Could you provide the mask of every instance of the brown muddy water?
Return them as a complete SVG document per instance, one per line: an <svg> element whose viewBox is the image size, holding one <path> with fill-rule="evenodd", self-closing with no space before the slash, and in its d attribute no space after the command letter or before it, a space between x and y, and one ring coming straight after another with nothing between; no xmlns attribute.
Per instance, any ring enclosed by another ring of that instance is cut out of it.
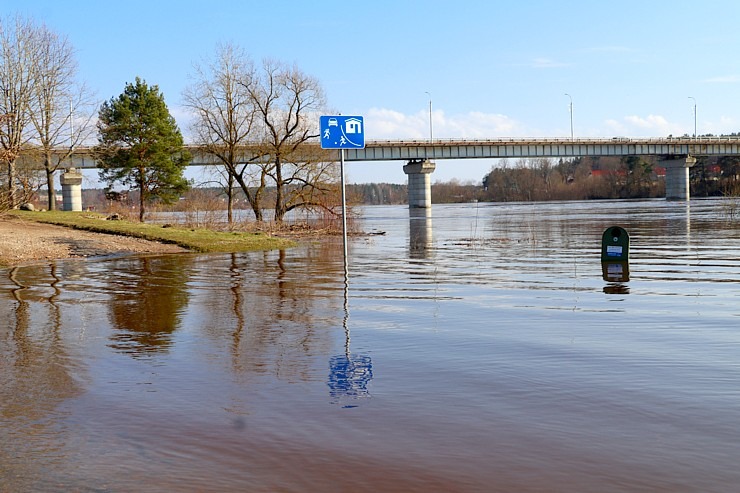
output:
<svg viewBox="0 0 740 493"><path fill-rule="evenodd" d="M143 256L64 261L0 270L0 492L736 492L740 485L740 220L728 221L732 205L722 200L694 200L689 204L662 201L435 205L431 215L411 215L405 207L364 208L362 229L380 234L351 239L348 278L344 274L341 242L313 243L279 253ZM632 237L629 276L604 277L600 260L601 232L613 225L623 226Z"/></svg>

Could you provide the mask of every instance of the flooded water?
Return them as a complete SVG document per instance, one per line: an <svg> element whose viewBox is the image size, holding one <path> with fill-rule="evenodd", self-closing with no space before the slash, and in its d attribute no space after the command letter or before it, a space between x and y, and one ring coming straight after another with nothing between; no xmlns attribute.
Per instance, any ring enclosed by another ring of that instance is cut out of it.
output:
<svg viewBox="0 0 740 493"><path fill-rule="evenodd" d="M0 270L0 492L346 492L735 492L740 486L740 224L728 222L722 200L693 200L691 204L651 201L435 205L431 214L412 215L405 207L364 208L361 229L375 234L349 240L349 275L345 279L341 241L312 243L282 252L234 254L146 256L64 261ZM627 229L631 238L630 265L601 271L601 234L613 224Z"/></svg>

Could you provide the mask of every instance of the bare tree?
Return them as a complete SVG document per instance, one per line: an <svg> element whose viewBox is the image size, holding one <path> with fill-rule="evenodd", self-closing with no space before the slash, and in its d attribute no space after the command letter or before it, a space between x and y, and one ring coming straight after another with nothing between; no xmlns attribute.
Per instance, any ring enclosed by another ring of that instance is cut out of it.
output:
<svg viewBox="0 0 740 493"><path fill-rule="evenodd" d="M6 192L2 202L4 207L13 208L18 203L16 163L21 151L29 142L30 111L29 104L33 88L38 28L29 20L16 17L14 19L4 20L0 19L0 114L7 115L2 124L2 131L0 131L0 160L7 165Z"/></svg>
<svg viewBox="0 0 740 493"><path fill-rule="evenodd" d="M94 128L91 124L94 113L94 101L91 94L84 85L76 81L77 67L73 49L66 38L58 35L42 26L37 31L35 64L33 68L34 81L30 101L30 118L35 130L34 139L44 165L49 211L56 208L54 175L64 161L70 157L76 147L90 137Z"/></svg>
<svg viewBox="0 0 740 493"><path fill-rule="evenodd" d="M259 156L246 150L253 131L255 109L248 89L254 76L254 69L251 61L242 50L230 44L217 47L217 60L206 67L195 65L194 83L185 90L184 97L187 105L195 112L197 117L191 126L194 137L207 153L212 154L226 171L228 206L228 222L233 223L233 197L234 181L238 184L245 195L258 221L262 220L262 199L266 185L266 177L261 168L252 166Z"/></svg>
<svg viewBox="0 0 740 493"><path fill-rule="evenodd" d="M187 89L184 95L187 104L195 111L197 118L192 128L195 137L204 150L214 156L227 172L227 178L236 182L244 193L257 221L263 221L263 201L268 186L275 185L274 220L281 223L286 213L296 208L316 208L331 209L331 201L327 198L337 193L336 167L330 164L327 153L307 144L318 138L318 113L325 105L323 92L317 80L292 67L268 60L263 63L261 71L257 71L243 51L230 44L218 48L216 62L205 68L196 66L195 83Z"/></svg>
<svg viewBox="0 0 740 493"><path fill-rule="evenodd" d="M328 153L317 150L316 146L305 145L319 137L317 115L325 106L324 94L317 79L305 74L295 67L290 67L268 60L263 63L263 71L246 85L259 117L259 141L262 147L261 155L270 160L262 165L264 172L271 177L276 189L274 216L275 222L282 222L286 213L297 208L326 208L326 196L336 192L336 167L329 162Z"/></svg>
<svg viewBox="0 0 740 493"><path fill-rule="evenodd" d="M1 123L0 140L0 161L7 165L5 205L11 209L37 191L40 186L38 162L43 161L50 208L55 208L54 173L64 159L68 158L75 146L90 135L90 120L92 116L92 102L86 90L75 81L77 67L68 41L49 30L45 25L36 24L31 20L18 16L6 20L0 19L0 114L10 115ZM71 121L74 114L80 119L73 128Z"/></svg>

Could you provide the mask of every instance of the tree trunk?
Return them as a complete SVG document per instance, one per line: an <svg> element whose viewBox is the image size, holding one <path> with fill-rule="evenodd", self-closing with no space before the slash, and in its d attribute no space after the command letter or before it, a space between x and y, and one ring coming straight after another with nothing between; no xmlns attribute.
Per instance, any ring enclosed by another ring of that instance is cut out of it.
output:
<svg viewBox="0 0 740 493"><path fill-rule="evenodd" d="M16 174L15 159L8 161L8 173L7 196L7 204L9 209L14 209L16 206Z"/></svg>
<svg viewBox="0 0 740 493"><path fill-rule="evenodd" d="M45 167L46 174L47 188L48 210L52 211L56 210L56 199L55 186L54 171L51 171L50 164L47 160Z"/></svg>
<svg viewBox="0 0 740 493"><path fill-rule="evenodd" d="M261 192L264 188L264 176L262 180L261 188L257 190L254 195L250 194L249 188L241 175L234 175L234 177L247 198L248 201L253 211L255 217L255 221L259 222L263 221L260 198Z"/></svg>
<svg viewBox="0 0 740 493"><path fill-rule="evenodd" d="M263 217L261 206L258 194L255 199L251 202L251 206L255 217L255 221L260 222L262 222L264 218Z"/></svg>
<svg viewBox="0 0 740 493"><path fill-rule="evenodd" d="M139 170L139 222L144 222L145 214L145 169L141 168Z"/></svg>
<svg viewBox="0 0 740 493"><path fill-rule="evenodd" d="M143 191L140 191L140 193L139 222L144 222L145 214L145 204Z"/></svg>
<svg viewBox="0 0 740 493"><path fill-rule="evenodd" d="M281 164L279 158L275 164L275 171L276 193L275 207L274 218L276 223L282 223L284 218L285 210L283 194L283 183L281 169Z"/></svg>
<svg viewBox="0 0 740 493"><path fill-rule="evenodd" d="M234 179L233 175L229 172L228 179L227 202L227 221L229 225L233 224L233 209L234 187Z"/></svg>

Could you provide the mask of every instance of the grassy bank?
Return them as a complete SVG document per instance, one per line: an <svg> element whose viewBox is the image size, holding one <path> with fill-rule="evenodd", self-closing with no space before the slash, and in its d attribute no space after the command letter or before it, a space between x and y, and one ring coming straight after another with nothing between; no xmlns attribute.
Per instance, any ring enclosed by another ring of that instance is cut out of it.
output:
<svg viewBox="0 0 740 493"><path fill-rule="evenodd" d="M57 211L41 212L11 211L7 213L22 219L68 227L81 230L127 236L177 245L198 252L233 252L282 249L296 245L292 241L267 235L263 233L233 232L216 231L205 229L194 229L179 227L165 227L159 225L118 220L106 220L105 215L87 212L67 212Z"/></svg>

